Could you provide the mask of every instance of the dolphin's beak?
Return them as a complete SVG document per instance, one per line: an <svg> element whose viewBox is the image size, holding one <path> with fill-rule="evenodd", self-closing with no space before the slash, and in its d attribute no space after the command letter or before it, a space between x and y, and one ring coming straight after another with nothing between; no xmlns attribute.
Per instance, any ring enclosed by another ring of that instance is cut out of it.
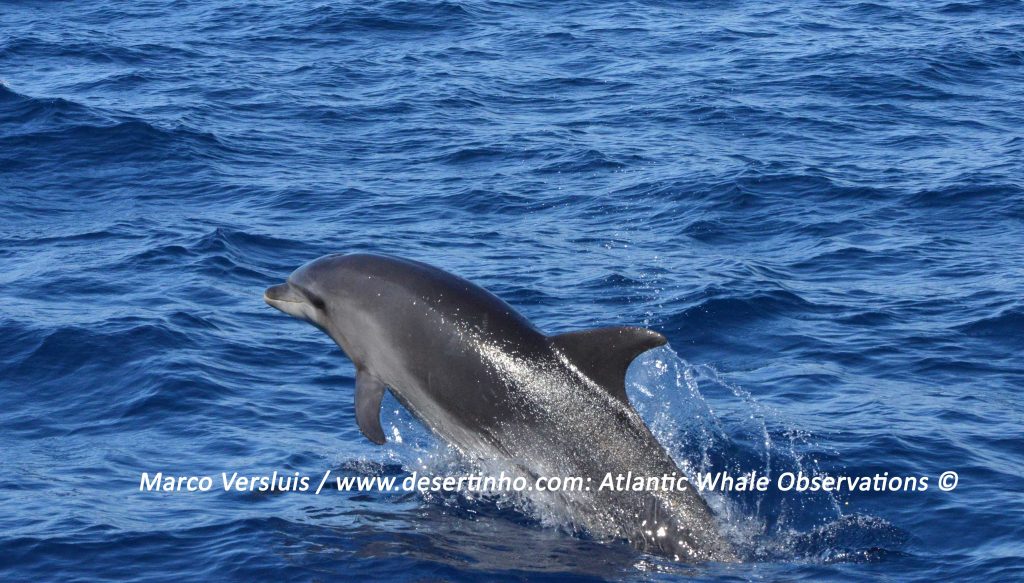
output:
<svg viewBox="0 0 1024 583"><path fill-rule="evenodd" d="M297 317L302 311L302 307L307 303L304 297L294 289L288 282L267 288L263 296L266 303L271 306L284 312Z"/></svg>
<svg viewBox="0 0 1024 583"><path fill-rule="evenodd" d="M264 294L264 299L267 304L289 315L301 320L306 321L318 327L323 327L321 315L318 309L311 304L304 293L287 282L267 288Z"/></svg>

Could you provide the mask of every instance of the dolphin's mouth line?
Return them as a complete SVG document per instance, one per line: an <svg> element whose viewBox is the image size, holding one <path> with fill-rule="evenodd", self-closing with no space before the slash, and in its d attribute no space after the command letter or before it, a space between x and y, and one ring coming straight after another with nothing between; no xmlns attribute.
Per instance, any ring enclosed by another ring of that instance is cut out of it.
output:
<svg viewBox="0 0 1024 583"><path fill-rule="evenodd" d="M284 299L272 298L265 294L263 295L264 300L268 302L274 302L294 304L302 304L305 302L300 301L286 300Z"/></svg>

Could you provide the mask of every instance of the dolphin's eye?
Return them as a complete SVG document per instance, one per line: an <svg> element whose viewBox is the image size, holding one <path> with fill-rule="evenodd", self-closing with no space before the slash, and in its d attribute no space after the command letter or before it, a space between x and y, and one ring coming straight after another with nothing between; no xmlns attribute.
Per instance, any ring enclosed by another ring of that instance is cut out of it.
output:
<svg viewBox="0 0 1024 583"><path fill-rule="evenodd" d="M302 289L303 293L314 307L321 311L325 310L326 305L322 298L316 294L306 289Z"/></svg>
<svg viewBox="0 0 1024 583"><path fill-rule="evenodd" d="M311 303L319 310L325 310L325 303L320 297L315 295L311 295L310 298Z"/></svg>

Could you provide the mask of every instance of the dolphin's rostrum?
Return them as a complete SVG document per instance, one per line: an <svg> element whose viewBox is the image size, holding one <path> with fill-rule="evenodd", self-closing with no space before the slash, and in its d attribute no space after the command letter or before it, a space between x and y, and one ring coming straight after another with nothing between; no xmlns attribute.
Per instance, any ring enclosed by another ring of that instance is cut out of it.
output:
<svg viewBox="0 0 1024 583"><path fill-rule="evenodd" d="M693 490L623 492L597 488L607 473L658 477L681 472L629 403L625 389L625 371L636 355L667 342L658 332L636 327L614 327L546 336L501 299L470 282L424 263L372 253L323 256L297 269L285 283L266 289L264 301L285 313L314 324L331 336L356 365L355 415L362 434L379 445L387 441L378 416L385 389L426 426L469 456L502 460L509 468L531 476L579 476L588 480L590 490L561 494L573 522L596 536L626 538L639 549L686 561L734 560L733 552L719 533L707 503Z"/></svg>

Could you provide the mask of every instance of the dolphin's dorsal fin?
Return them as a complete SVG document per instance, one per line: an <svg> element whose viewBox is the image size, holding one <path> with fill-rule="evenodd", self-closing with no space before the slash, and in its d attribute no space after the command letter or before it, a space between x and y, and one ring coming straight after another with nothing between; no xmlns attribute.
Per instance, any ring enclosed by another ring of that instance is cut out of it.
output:
<svg viewBox="0 0 1024 583"><path fill-rule="evenodd" d="M580 371L615 397L628 404L625 388L625 375L629 365L638 355L647 350L663 345L667 342L665 337L654 331L637 327L610 327L573 332L549 337L551 344L568 358Z"/></svg>
<svg viewBox="0 0 1024 583"><path fill-rule="evenodd" d="M355 406L357 424L361 432L374 443L380 445L386 443L386 437L380 423L380 412L382 400L386 385L367 371L359 369L356 375Z"/></svg>

